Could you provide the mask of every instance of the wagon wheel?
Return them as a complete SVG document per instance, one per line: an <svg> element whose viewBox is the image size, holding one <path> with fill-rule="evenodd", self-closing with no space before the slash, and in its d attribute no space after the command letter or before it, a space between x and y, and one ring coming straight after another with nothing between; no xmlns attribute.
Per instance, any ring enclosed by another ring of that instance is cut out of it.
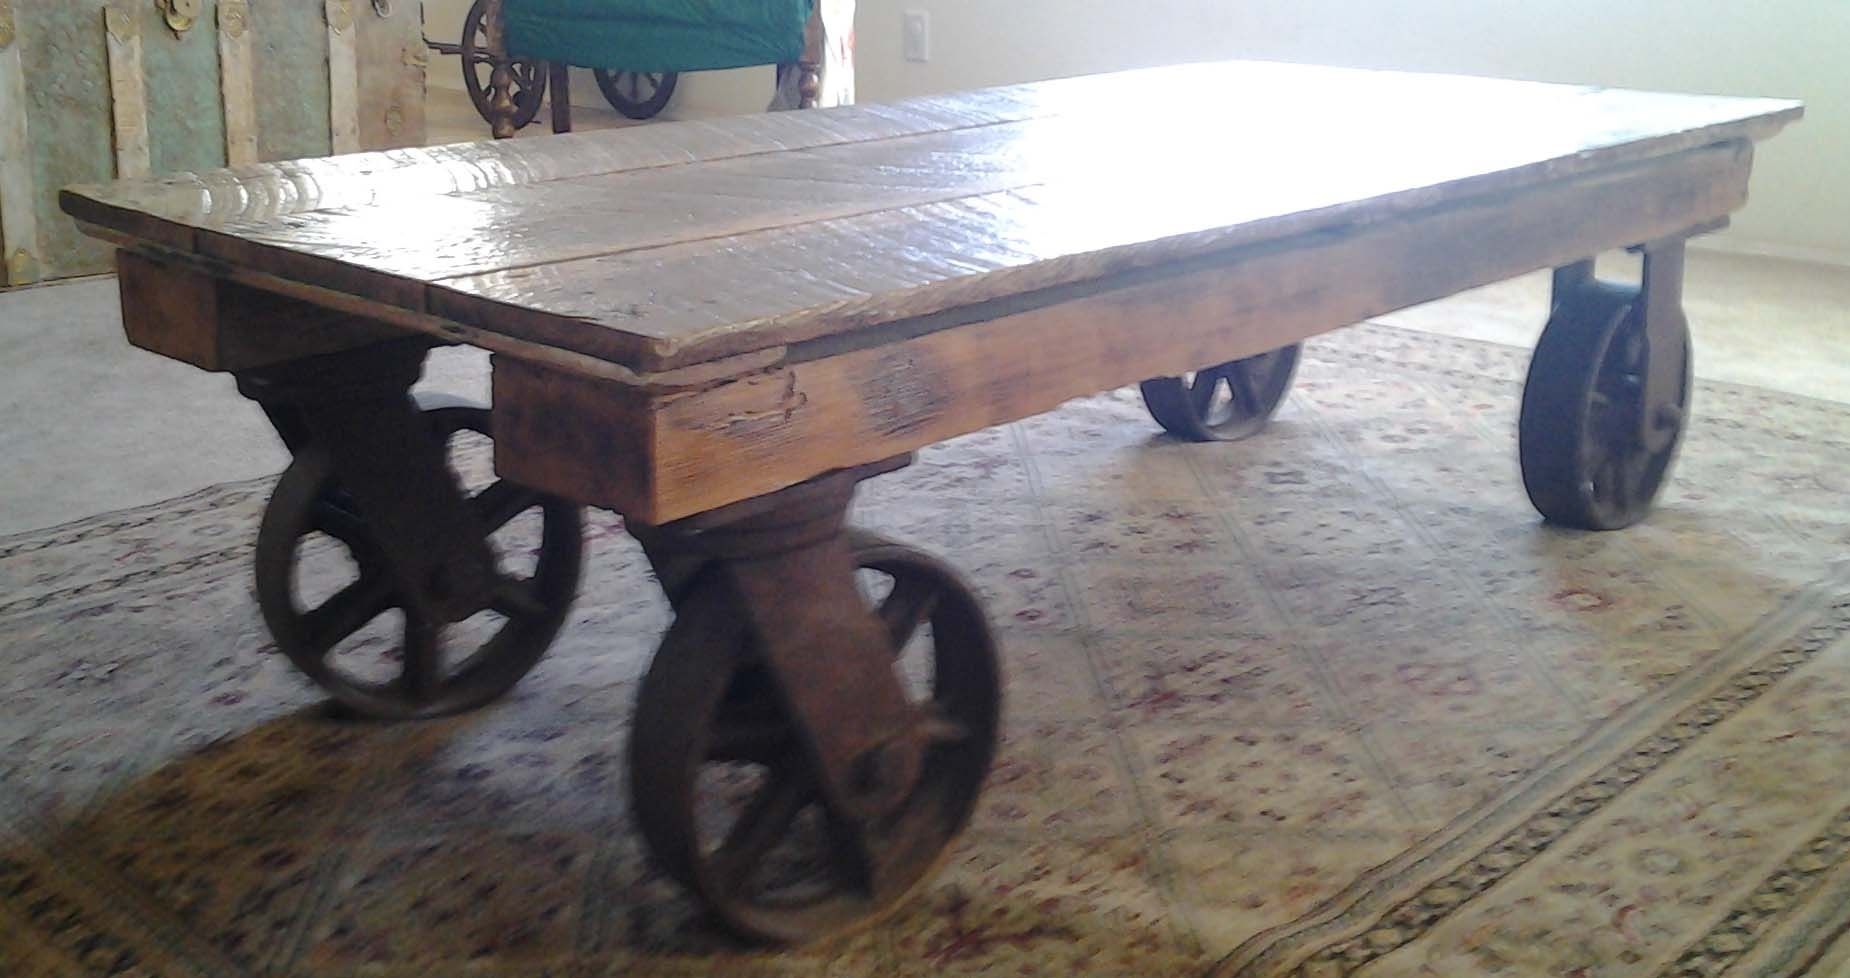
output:
<svg viewBox="0 0 1850 978"><path fill-rule="evenodd" d="M260 608L278 649L340 705L363 717L385 720L421 719L467 711L496 699L521 679L539 660L562 625L575 594L581 567L582 515L576 505L501 481L493 481L469 497L489 532L500 581L488 606L469 620L450 627L427 620L408 602L390 575L362 515L336 483L330 454L312 444L301 449L278 483L263 516L256 552L256 590ZM461 432L489 435L489 412L483 407L446 404L425 409L434 435L448 443ZM308 600L303 566L311 560L341 583L320 600ZM396 608L403 624L392 629L379 620ZM537 521L537 541L503 539L524 530L531 534ZM448 655L450 644L474 647L467 655ZM512 569L531 558L530 572Z"/></svg>
<svg viewBox="0 0 1850 978"><path fill-rule="evenodd" d="M1689 332L1679 310L1680 341L1668 348L1654 349L1646 338L1643 294L1637 286L1590 280L1564 296L1539 339L1525 383L1519 422L1519 453L1525 487L1533 504L1546 519L1566 526L1596 530L1620 529L1645 518L1664 483L1680 447L1692 385ZM1671 404L1646 405L1644 380L1652 357L1677 357L1672 369L1683 379ZM1644 443L1640 429L1647 415L1659 433L1656 450Z"/></svg>
<svg viewBox="0 0 1850 978"><path fill-rule="evenodd" d="M465 18L460 48L464 84L473 104L484 120L492 123L492 77L497 59L489 40L486 13L487 0L475 0ZM516 128L523 128L533 121L540 110L547 86L548 72L545 63L524 59L511 59L509 63L514 78L512 95L516 109L513 123Z"/></svg>
<svg viewBox="0 0 1850 978"><path fill-rule="evenodd" d="M1142 383L1141 394L1154 419L1169 433L1193 441L1228 441L1246 438L1260 431L1282 403L1291 386L1301 347L1295 344L1271 352L1225 363L1179 377L1156 378Z"/></svg>
<svg viewBox="0 0 1850 978"><path fill-rule="evenodd" d="M678 72L641 72L595 69L594 76L607 101L620 113L631 119L646 120L654 117L662 111L674 93L678 80Z"/></svg>
<svg viewBox="0 0 1850 978"><path fill-rule="evenodd" d="M644 840L664 870L694 891L725 926L750 939L803 943L864 926L900 905L930 874L971 813L995 753L1000 705L997 653L977 600L949 568L920 552L858 531L850 539L862 577L876 579L868 599L901 650L895 663L915 702L934 714L936 731L919 781L910 797L892 814L859 825L838 815L823 801L816 775L767 672L755 661L748 627L724 574L705 572L688 593L641 688L631 746L632 794Z"/></svg>

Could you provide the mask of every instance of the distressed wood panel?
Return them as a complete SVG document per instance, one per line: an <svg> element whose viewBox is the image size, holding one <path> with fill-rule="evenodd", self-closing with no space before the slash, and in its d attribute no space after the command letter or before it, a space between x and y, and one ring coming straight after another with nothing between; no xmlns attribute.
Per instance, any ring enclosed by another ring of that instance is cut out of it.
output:
<svg viewBox="0 0 1850 978"><path fill-rule="evenodd" d="M195 228L219 228L230 222L287 217L322 209L366 205L402 197L458 193L781 152L1007 123L1048 115L1086 95L1106 98L1116 87L1102 77L1077 79L817 112L754 115L629 128L621 140L598 138L602 134L582 133L558 139L483 142L323 159L295 158L265 167L197 174L177 174L143 183L78 188L66 201L73 215L190 249ZM1049 99L1042 86L1055 86L1061 98ZM252 0L260 7L278 0ZM274 159L266 142L265 159Z"/></svg>
<svg viewBox="0 0 1850 978"><path fill-rule="evenodd" d="M136 346L213 372L242 370L364 346L404 335L390 327L332 309L292 299L204 273L176 262L122 250L117 258L126 336Z"/></svg>
<svg viewBox="0 0 1850 978"><path fill-rule="evenodd" d="M143 55L141 8L131 0L116 0L103 8L108 54L116 175L123 179L147 176L152 170L146 74Z"/></svg>
<svg viewBox="0 0 1850 978"><path fill-rule="evenodd" d="M11 0L0 0L0 285L21 285L38 280L43 252L38 236L37 201L31 177L32 171L25 77Z"/></svg>
<svg viewBox="0 0 1850 978"><path fill-rule="evenodd" d="M355 0L325 0L325 13L330 93L329 112L329 128L332 151L337 154L357 152L361 148Z"/></svg>
<svg viewBox="0 0 1850 978"><path fill-rule="evenodd" d="M177 210L152 216L164 240L273 274L653 371L868 328L975 302L1075 283L1272 239L1401 215L1480 195L1506 193L1722 141L1768 136L1799 114L1796 103L1663 95L1488 80L1233 62L1009 89L999 103L1026 118L994 118L998 99L978 94L968 112L954 99L899 106L897 119L854 109L759 117L756 130L672 124L542 141L529 151L450 147L441 155L362 157L352 171L323 166L310 187L265 173L202 176ZM653 190L752 180L815 197L744 233L632 204ZM176 184L82 192L73 212L106 226L131 198L143 204ZM199 196L199 183L216 181L249 217L233 223L218 218L218 193ZM920 207L916 189L934 185L958 199ZM669 161L652 172L631 170L638 158ZM132 225L148 227L146 207L127 207ZM836 207L838 191L870 212ZM844 123L870 131L821 136ZM1152 89L1172 94L1156 104L1141 96ZM332 199L359 209L336 214Z"/></svg>
<svg viewBox="0 0 1850 978"><path fill-rule="evenodd" d="M219 68L225 132L225 150L228 163L234 167L257 163L260 157L253 58L253 41L248 0L219 0L218 9Z"/></svg>
<svg viewBox="0 0 1850 978"><path fill-rule="evenodd" d="M109 268L109 248L84 235L58 212L58 190L68 184L114 179L115 172L106 31L100 3L90 0L12 0L17 49L24 78L31 190L28 199L36 215L39 244L38 269L44 279Z"/></svg>
<svg viewBox="0 0 1850 978"><path fill-rule="evenodd" d="M950 321L920 324L919 335L888 331L839 350L834 341L791 350L794 361L705 389L655 395L504 358L495 361L497 469L510 478L658 524L771 492L831 470L887 458L955 436L1052 409L1070 398L1263 352L1363 319L1539 268L1563 264L1622 242L1663 238L1719 218L1744 204L1753 151L1737 143L1373 222L1270 242L1099 283L967 308Z"/></svg>
<svg viewBox="0 0 1850 978"><path fill-rule="evenodd" d="M224 166L227 162L225 124L219 68L217 0L201 0L200 12L190 28L178 33L168 28L159 9L146 0L140 0L143 57L149 94L148 123L153 173L205 170Z"/></svg>
<svg viewBox="0 0 1850 978"><path fill-rule="evenodd" d="M328 126L330 93L325 9L316 0L250 0L255 56L258 66L255 88L259 125L259 153L262 160L286 160L323 156L331 151Z"/></svg>
<svg viewBox="0 0 1850 978"><path fill-rule="evenodd" d="M384 15L368 0L354 7L358 23L357 38L358 129L360 145L373 150L421 145L426 137L425 92L430 53L424 42L419 3L395 0Z"/></svg>

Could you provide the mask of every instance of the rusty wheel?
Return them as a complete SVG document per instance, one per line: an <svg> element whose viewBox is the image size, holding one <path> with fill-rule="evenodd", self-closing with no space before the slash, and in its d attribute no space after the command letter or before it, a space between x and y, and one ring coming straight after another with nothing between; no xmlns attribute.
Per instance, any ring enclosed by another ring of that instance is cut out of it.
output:
<svg viewBox="0 0 1850 978"><path fill-rule="evenodd" d="M1295 344L1271 352L1214 366L1180 377L1157 378L1141 383L1141 393L1154 419L1169 433L1193 441L1229 441L1247 438L1262 429L1288 394L1299 358L1300 346Z"/></svg>
<svg viewBox="0 0 1850 978"><path fill-rule="evenodd" d="M1609 530L1625 527L1645 518L1668 476L1680 446L1692 384L1689 334L1684 322L1679 342L1669 349L1652 349L1647 340L1641 289L1631 285L1590 281L1564 296L1538 342L1525 383L1519 422L1519 453L1525 487L1534 506L1549 521L1580 529ZM1672 367L1683 378L1673 403L1646 405L1644 383L1651 357L1677 357ZM1659 430L1657 449L1647 445L1641 433L1647 416Z"/></svg>
<svg viewBox="0 0 1850 978"><path fill-rule="evenodd" d="M865 925L897 906L925 878L970 816L996 749L1000 696L996 650L977 599L947 566L910 548L859 532L851 539L870 604L895 638L896 667L916 703L933 712L940 731L914 792L894 813L859 825L835 812L822 799L816 774L785 714L769 675L754 661L748 627L724 575L705 572L690 590L642 686L631 745L631 779L638 821L651 852L667 872L695 892L725 926L748 938L789 943L811 942Z"/></svg>
<svg viewBox="0 0 1850 978"><path fill-rule="evenodd" d="M646 120L655 117L666 107L678 84L678 72L643 72L595 69L594 77L606 100L620 113L631 119Z"/></svg>
<svg viewBox="0 0 1850 978"><path fill-rule="evenodd" d="M576 592L582 556L582 513L575 505L492 478L470 497L490 533L501 581L487 607L465 621L448 624L428 621L412 608L392 578L362 516L336 482L329 454L313 445L301 448L275 488L263 517L256 552L256 594L277 648L343 707L363 717L386 720L420 719L468 711L504 694L538 662L563 623ZM449 444L460 435L486 440L490 416L486 408L445 402L425 409L434 434ZM463 469L486 467L485 457L451 460L467 491ZM473 647L469 655L451 656L452 648Z"/></svg>
<svg viewBox="0 0 1850 978"><path fill-rule="evenodd" d="M460 47L463 81L472 102L484 121L492 123L492 75L496 60L489 38L485 0L475 0L465 17ZM516 108L513 124L518 129L530 125L541 109L549 75L545 63L524 59L511 59L510 64L514 79L512 95Z"/></svg>

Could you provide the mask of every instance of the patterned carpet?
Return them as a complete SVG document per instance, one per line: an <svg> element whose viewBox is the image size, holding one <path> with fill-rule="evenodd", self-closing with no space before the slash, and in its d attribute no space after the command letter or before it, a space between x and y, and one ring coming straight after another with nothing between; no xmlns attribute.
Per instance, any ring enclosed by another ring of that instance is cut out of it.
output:
<svg viewBox="0 0 1850 978"><path fill-rule="evenodd" d="M1581 535L1542 528L1521 495L1511 440L1523 352L1370 325L1313 344L1294 395L1268 435L1241 445L1189 446L1161 440L1129 391L929 450L915 467L869 485L860 519L952 557L988 596L1009 670L1006 743L972 830L924 897L880 927L828 948L777 954L729 944L645 864L627 814L622 760L633 689L668 615L616 520L596 516L584 594L559 645L508 701L466 718L400 728L337 723L264 643L246 566L267 483L231 485L0 542L0 975L577 976L581 975L1072 976L1837 976L1850 967L1850 408L1724 385L1703 385L1677 482L1652 521L1623 534Z"/></svg>

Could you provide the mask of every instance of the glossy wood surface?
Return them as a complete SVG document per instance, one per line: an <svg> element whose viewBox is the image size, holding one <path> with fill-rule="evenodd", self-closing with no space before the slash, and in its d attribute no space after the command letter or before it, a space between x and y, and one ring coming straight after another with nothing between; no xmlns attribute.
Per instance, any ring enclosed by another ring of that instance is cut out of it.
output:
<svg viewBox="0 0 1850 978"><path fill-rule="evenodd" d="M652 371L795 344L875 342L890 326L1045 289L1072 287L1240 248L1381 222L1721 144L1767 138L1801 113L1795 102L1639 93L1453 77L1236 62L1077 79L870 106L342 157L76 189L65 196L67 211L124 242L144 242L517 341Z"/></svg>

